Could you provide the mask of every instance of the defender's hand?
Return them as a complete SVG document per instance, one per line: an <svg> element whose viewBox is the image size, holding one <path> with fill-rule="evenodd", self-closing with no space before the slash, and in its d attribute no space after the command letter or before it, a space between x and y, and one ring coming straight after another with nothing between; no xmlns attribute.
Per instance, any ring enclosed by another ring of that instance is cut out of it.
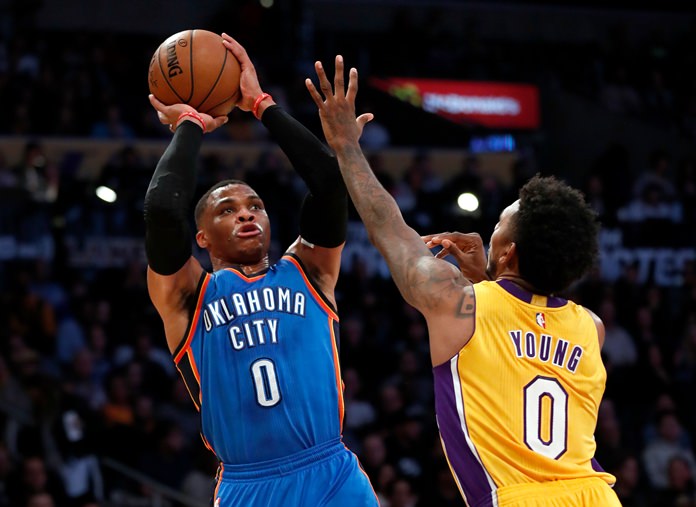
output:
<svg viewBox="0 0 696 507"><path fill-rule="evenodd" d="M438 258L443 258L449 255L453 256L464 276L474 283L490 279L486 273L486 258L482 240L478 233L445 232L443 233L421 236L428 247L432 248L436 246L441 246L442 248L435 256Z"/></svg>
<svg viewBox="0 0 696 507"><path fill-rule="evenodd" d="M318 108L323 130L328 144L336 151L350 145L357 146L362 133L364 125L375 117L372 113L365 113L356 118L355 111L355 103L358 87L358 71L354 68L350 68L348 89L346 93L344 82L344 64L342 55L337 55L335 59L335 71L333 88L327 77L321 61L314 62L322 95L318 91L310 78L306 79L305 83L308 90Z"/></svg>

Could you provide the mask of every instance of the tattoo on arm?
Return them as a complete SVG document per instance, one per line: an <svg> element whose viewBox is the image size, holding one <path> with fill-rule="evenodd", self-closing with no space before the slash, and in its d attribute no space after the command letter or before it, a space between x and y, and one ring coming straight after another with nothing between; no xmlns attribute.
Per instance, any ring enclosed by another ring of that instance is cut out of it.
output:
<svg viewBox="0 0 696 507"><path fill-rule="evenodd" d="M422 310L429 311L441 310L448 307L455 311L458 318L467 318L467 312L473 313L474 307L473 291L469 288L470 284L455 267L445 261L426 256L409 258L405 255L399 264L392 267L392 274L404 297L410 304Z"/></svg>
<svg viewBox="0 0 696 507"><path fill-rule="evenodd" d="M458 318L463 319L473 318L475 314L475 298L474 294L473 289L466 288L461 295L460 302L458 306L457 311L455 316Z"/></svg>
<svg viewBox="0 0 696 507"><path fill-rule="evenodd" d="M383 230L396 221L403 222L400 210L392 197L375 177L368 165L361 150L357 149L347 150L345 157L346 164L342 164L343 177L352 199L368 230Z"/></svg>

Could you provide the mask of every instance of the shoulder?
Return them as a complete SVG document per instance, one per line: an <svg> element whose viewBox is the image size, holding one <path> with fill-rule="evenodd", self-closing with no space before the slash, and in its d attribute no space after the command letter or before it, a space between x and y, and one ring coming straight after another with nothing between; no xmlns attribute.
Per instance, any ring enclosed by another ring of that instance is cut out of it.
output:
<svg viewBox="0 0 696 507"><path fill-rule="evenodd" d="M605 327L600 317L596 315L593 311L583 306L578 306L583 310L589 314L593 321L597 330L600 346L602 346L604 342L605 334Z"/></svg>

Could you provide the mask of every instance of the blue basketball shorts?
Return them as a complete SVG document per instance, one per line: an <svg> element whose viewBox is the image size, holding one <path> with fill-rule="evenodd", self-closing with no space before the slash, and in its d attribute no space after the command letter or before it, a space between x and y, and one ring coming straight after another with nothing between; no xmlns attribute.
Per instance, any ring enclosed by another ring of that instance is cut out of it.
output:
<svg viewBox="0 0 696 507"><path fill-rule="evenodd" d="M214 499L214 507L370 507L379 507L379 502L367 476L360 466L357 457L339 440L331 441L283 458L250 465L234 465L222 464Z"/></svg>

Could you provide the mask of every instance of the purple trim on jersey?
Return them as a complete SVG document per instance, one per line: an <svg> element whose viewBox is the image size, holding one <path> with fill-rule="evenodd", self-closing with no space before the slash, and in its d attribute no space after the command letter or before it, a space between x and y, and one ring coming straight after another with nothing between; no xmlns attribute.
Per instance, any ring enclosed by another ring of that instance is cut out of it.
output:
<svg viewBox="0 0 696 507"><path fill-rule="evenodd" d="M597 472L604 473L605 473L605 471L595 458L592 458L591 461L592 469Z"/></svg>
<svg viewBox="0 0 696 507"><path fill-rule="evenodd" d="M531 303L534 294L522 288L510 280L502 279L497 281L498 285L517 298L527 303ZM546 306L550 308L556 308L564 306L568 301L565 299L553 296L548 296Z"/></svg>
<svg viewBox="0 0 696 507"><path fill-rule="evenodd" d="M477 457L469 446L458 414L451 368L451 362L448 361L433 368L435 386L435 401L438 427L444 443L446 453L453 472L463 491L469 505L480 507L494 507L489 479L485 470Z"/></svg>

